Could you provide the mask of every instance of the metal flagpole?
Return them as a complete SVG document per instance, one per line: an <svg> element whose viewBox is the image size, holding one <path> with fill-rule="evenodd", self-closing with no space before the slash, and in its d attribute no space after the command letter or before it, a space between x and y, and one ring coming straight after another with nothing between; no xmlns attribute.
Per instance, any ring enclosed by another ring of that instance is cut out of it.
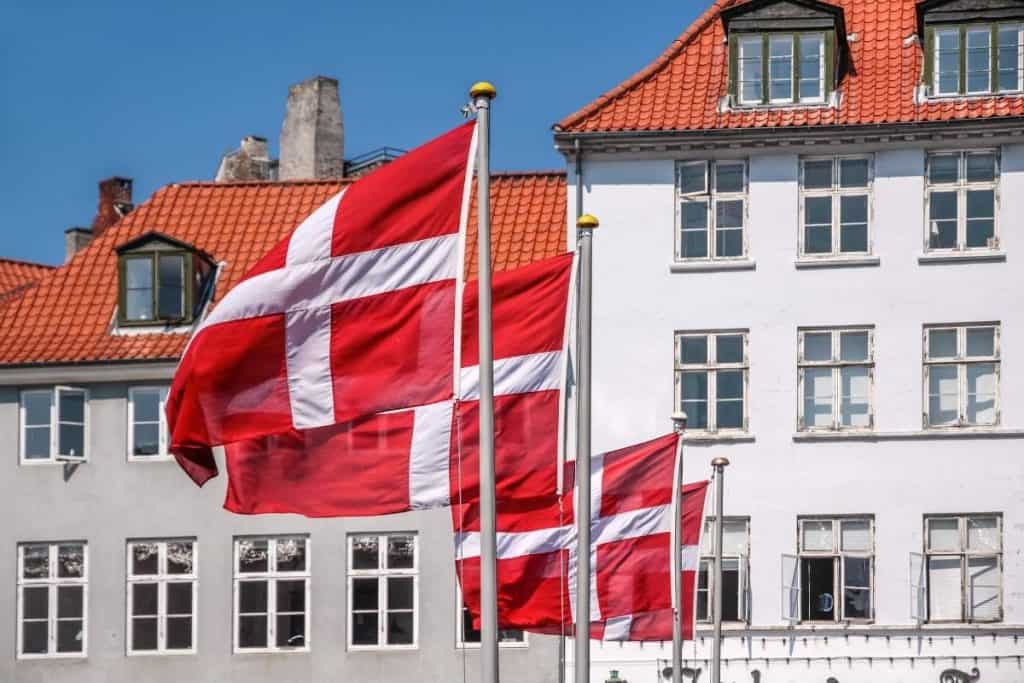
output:
<svg viewBox="0 0 1024 683"><path fill-rule="evenodd" d="M714 470L716 487L715 494L715 524L713 604L713 635L712 650L711 683L721 683L721 649L722 627L722 565L723 519L724 468L728 466L730 462L726 457L716 457L711 463Z"/></svg>
<svg viewBox="0 0 1024 683"><path fill-rule="evenodd" d="M671 596L673 613L672 636L672 683L682 683L682 637L683 631L681 539L682 535L682 496L683 474L683 435L686 425L687 417L685 412L677 412L672 415L674 429L678 436L678 441L674 468L672 504L671 512L673 521L671 531L671 544L672 552L670 565L671 577Z"/></svg>
<svg viewBox="0 0 1024 683"><path fill-rule="evenodd" d="M491 240L489 179L489 146L490 104L496 93L494 86L486 82L478 82L469 90L477 114L478 136L478 235L479 255L478 264L479 338L479 421L480 441L479 446L481 569L481 683L498 683L498 645L496 535L493 368L491 265Z"/></svg>
<svg viewBox="0 0 1024 683"><path fill-rule="evenodd" d="M583 214L577 220L579 280L578 315L578 416L577 456L575 465L577 532L577 578L575 646L575 683L590 683L590 586L591 460L591 386L592 244L593 231L600 224L594 216Z"/></svg>

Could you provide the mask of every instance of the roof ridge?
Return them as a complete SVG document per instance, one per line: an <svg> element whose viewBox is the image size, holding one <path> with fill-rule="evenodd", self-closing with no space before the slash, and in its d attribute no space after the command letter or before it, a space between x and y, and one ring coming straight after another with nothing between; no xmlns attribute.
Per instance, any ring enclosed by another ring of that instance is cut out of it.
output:
<svg viewBox="0 0 1024 683"><path fill-rule="evenodd" d="M711 5L672 42L655 60L626 80L599 96L588 104L567 116L552 126L556 132L565 130L579 123L597 111L608 102L642 83L665 67L725 9L744 0L714 0Z"/></svg>
<svg viewBox="0 0 1024 683"><path fill-rule="evenodd" d="M58 268L58 266L20 259L11 258L9 257L0 256L0 262L4 262L13 264L46 269L50 269L50 270Z"/></svg>
<svg viewBox="0 0 1024 683"><path fill-rule="evenodd" d="M343 177L345 178L311 179L267 180L248 180L230 181L198 180L178 181L165 184L161 188L178 187L231 187L254 186L281 186L304 185L325 185L356 182L357 177Z"/></svg>
<svg viewBox="0 0 1024 683"><path fill-rule="evenodd" d="M490 176L495 177L532 176L557 176L561 177L566 175L565 169L535 169L533 170L514 170L492 171Z"/></svg>

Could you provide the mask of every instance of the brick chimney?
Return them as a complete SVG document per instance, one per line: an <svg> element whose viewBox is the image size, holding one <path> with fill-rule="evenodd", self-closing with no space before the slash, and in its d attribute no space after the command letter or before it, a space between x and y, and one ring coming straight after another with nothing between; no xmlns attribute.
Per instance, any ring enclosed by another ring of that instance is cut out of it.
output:
<svg viewBox="0 0 1024 683"><path fill-rule="evenodd" d="M280 138L280 157L278 174L281 180L342 177L344 173L344 139L342 113L337 80L329 77L317 76L290 86L285 116Z"/></svg>
<svg viewBox="0 0 1024 683"><path fill-rule="evenodd" d="M263 181L276 179L277 162L269 158L267 139L259 136L249 135L242 139L238 149L228 153L223 156L215 178L216 182L245 181Z"/></svg>
<svg viewBox="0 0 1024 683"><path fill-rule="evenodd" d="M87 227L72 227L65 230L65 254L64 263L68 263L76 254L87 246L92 241L95 236L92 229Z"/></svg>
<svg viewBox="0 0 1024 683"><path fill-rule="evenodd" d="M99 196L97 212L93 219L91 228L94 237L98 237L108 228L113 225L132 210L132 179L116 176L99 181Z"/></svg>

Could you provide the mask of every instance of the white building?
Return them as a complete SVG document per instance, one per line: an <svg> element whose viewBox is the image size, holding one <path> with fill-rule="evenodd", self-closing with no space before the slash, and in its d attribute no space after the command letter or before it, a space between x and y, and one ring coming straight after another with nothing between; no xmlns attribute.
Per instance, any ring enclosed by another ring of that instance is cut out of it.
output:
<svg viewBox="0 0 1024 683"><path fill-rule="evenodd" d="M570 162L569 215L575 215L574 186L581 171L583 207L602 221L594 237L594 448L598 452L667 431L674 409L688 412L687 480L709 475L712 456L727 456L723 601L726 609L723 681L1024 681L1024 462L1024 276L1012 264L1024 254L1024 63L1024 2L846 0L830 4L806 0L718 1L649 67L556 126L555 141ZM613 670L632 683L655 680L671 655L667 644L593 645L592 681L605 681ZM684 648L689 677L706 681L711 647L704 583L698 599L698 639Z"/></svg>

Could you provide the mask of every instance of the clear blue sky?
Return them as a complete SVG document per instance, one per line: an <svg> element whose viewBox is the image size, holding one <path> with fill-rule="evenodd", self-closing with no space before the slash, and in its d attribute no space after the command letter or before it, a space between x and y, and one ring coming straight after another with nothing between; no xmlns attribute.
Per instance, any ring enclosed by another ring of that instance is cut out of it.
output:
<svg viewBox="0 0 1024 683"><path fill-rule="evenodd" d="M115 174L133 177L137 204L166 182L213 178L220 156L248 133L268 136L275 150L289 84L319 73L340 79L348 157L384 145L409 148L458 123L468 84L485 77L500 89L494 115L493 164L496 169L559 168L564 162L552 149L550 125L652 61L702 11L707 0L649 0L643 3L530 0L428 3L421 0L329 0L322 2L131 2L127 0L66 3L8 0L0 10L0 256L56 263L63 257L63 229L73 225L88 225L95 211L97 180Z"/></svg>

